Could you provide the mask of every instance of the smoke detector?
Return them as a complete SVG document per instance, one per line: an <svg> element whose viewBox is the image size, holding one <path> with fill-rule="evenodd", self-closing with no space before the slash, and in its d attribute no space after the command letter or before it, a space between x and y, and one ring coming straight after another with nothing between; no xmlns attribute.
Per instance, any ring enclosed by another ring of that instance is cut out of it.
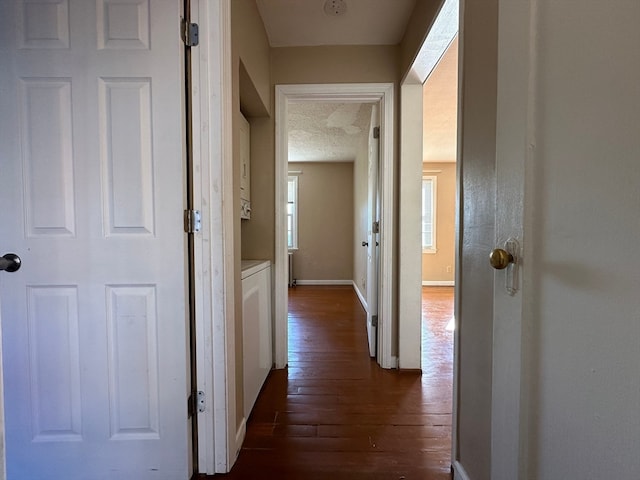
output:
<svg viewBox="0 0 640 480"><path fill-rule="evenodd" d="M347 8L346 2L343 0L326 0L324 7L324 11L326 15L333 16L338 16L342 15L346 12Z"/></svg>

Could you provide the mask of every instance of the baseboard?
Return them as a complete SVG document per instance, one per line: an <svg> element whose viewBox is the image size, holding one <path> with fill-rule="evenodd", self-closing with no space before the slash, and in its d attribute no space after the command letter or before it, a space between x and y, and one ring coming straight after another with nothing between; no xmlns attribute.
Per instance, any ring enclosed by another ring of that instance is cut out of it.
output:
<svg viewBox="0 0 640 480"><path fill-rule="evenodd" d="M237 430L236 435L236 446L235 459L238 456L244 441L246 433L246 418L243 417L242 421Z"/></svg>
<svg viewBox="0 0 640 480"><path fill-rule="evenodd" d="M353 280L303 280L297 279L296 282L297 285L353 285Z"/></svg>
<svg viewBox="0 0 640 480"><path fill-rule="evenodd" d="M367 302L364 297L357 284L355 281L352 281L352 284L355 291L359 299L361 304L366 312L368 312L368 306Z"/></svg>
<svg viewBox="0 0 640 480"><path fill-rule="evenodd" d="M457 461L455 461L453 465L453 467L454 475L453 480L470 480L470 478L461 464Z"/></svg>
<svg viewBox="0 0 640 480"><path fill-rule="evenodd" d="M397 356L391 356L390 359L390 369L398 369L399 365L399 361Z"/></svg>
<svg viewBox="0 0 640 480"><path fill-rule="evenodd" d="M455 281L453 280L449 281L445 280L437 280L433 281L422 281L422 286L455 286Z"/></svg>

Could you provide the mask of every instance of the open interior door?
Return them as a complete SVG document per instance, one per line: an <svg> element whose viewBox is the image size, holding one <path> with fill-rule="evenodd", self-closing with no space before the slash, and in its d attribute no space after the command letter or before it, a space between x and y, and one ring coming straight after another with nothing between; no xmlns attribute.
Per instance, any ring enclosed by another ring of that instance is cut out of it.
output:
<svg viewBox="0 0 640 480"><path fill-rule="evenodd" d="M379 107L375 103L372 109L369 139L368 180L368 225L367 235L368 239L367 252L367 284L366 288L368 309L367 314L367 332L370 356L377 357L377 335L378 313L379 265L380 257L379 236L379 204L380 200L379 191L379 144L380 132Z"/></svg>
<svg viewBox="0 0 640 480"><path fill-rule="evenodd" d="M179 2L169 0L139 1L37 2L10 0L0 3L1 44L0 149L2 187L0 191L0 250L20 254L23 266L13 274L0 273L0 281L8 478L121 479L187 479L189 453L187 409L188 372L186 335L183 134L183 90Z"/></svg>

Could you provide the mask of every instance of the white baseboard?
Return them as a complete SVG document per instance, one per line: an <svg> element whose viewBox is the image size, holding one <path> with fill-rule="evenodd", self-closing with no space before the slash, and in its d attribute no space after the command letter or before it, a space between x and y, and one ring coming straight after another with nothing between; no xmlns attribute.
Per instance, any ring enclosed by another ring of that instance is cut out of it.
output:
<svg viewBox="0 0 640 480"><path fill-rule="evenodd" d="M399 365L399 361L397 356L391 356L390 359L390 364L389 368L392 369L398 369Z"/></svg>
<svg viewBox="0 0 640 480"><path fill-rule="evenodd" d="M454 480L470 480L470 478L461 464L457 461L455 461L453 465L454 473Z"/></svg>
<svg viewBox="0 0 640 480"><path fill-rule="evenodd" d="M237 458L239 454L245 438L246 432L246 418L243 418L237 430L236 435L236 447L235 458Z"/></svg>
<svg viewBox="0 0 640 480"><path fill-rule="evenodd" d="M422 286L455 286L455 281L451 280L452 281L442 280L430 281L426 281L422 280Z"/></svg>
<svg viewBox="0 0 640 480"><path fill-rule="evenodd" d="M353 280L303 280L297 279L296 282L297 285L353 285Z"/></svg>
<svg viewBox="0 0 640 480"><path fill-rule="evenodd" d="M357 284L354 280L352 284L355 291L365 311L368 312L368 306L367 302L364 297Z"/></svg>

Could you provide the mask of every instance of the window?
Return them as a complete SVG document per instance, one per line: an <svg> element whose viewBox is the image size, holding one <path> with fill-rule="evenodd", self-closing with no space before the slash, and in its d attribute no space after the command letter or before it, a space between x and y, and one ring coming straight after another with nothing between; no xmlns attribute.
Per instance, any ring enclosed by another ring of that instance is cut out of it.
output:
<svg viewBox="0 0 640 480"><path fill-rule="evenodd" d="M422 248L424 253L435 253L436 251L436 200L436 183L437 177L433 176L424 176L422 180Z"/></svg>
<svg viewBox="0 0 640 480"><path fill-rule="evenodd" d="M298 223L298 176L288 176L288 192L287 215L287 235L288 249L298 249L298 233L297 229Z"/></svg>

